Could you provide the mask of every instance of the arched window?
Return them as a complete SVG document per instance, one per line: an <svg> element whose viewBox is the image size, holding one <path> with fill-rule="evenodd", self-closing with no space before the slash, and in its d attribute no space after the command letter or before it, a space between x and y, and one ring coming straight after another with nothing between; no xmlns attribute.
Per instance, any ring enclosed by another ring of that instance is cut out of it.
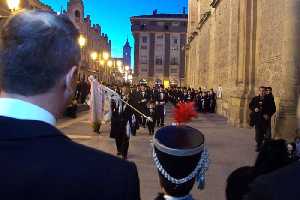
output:
<svg viewBox="0 0 300 200"><path fill-rule="evenodd" d="M81 16L80 11L78 10L75 11L75 16L76 18L80 18Z"/></svg>

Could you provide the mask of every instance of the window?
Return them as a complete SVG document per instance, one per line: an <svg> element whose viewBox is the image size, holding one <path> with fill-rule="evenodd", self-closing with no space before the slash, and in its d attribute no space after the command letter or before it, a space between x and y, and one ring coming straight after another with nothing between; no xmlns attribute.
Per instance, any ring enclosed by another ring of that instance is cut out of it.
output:
<svg viewBox="0 0 300 200"><path fill-rule="evenodd" d="M162 65L163 63L162 57L156 57L155 61L156 65Z"/></svg>
<svg viewBox="0 0 300 200"><path fill-rule="evenodd" d="M177 68L170 68L170 73L173 74L178 73L178 72Z"/></svg>
<svg viewBox="0 0 300 200"><path fill-rule="evenodd" d="M170 64L173 65L178 65L178 58L176 57L171 57Z"/></svg>
<svg viewBox="0 0 300 200"><path fill-rule="evenodd" d="M163 48L163 44L157 44L155 45L156 49L162 49Z"/></svg>
<svg viewBox="0 0 300 200"><path fill-rule="evenodd" d="M141 26L141 30L145 30L146 26L146 24L142 24Z"/></svg>
<svg viewBox="0 0 300 200"><path fill-rule="evenodd" d="M156 73L163 73L163 68L161 67L157 67L155 70Z"/></svg>
<svg viewBox="0 0 300 200"><path fill-rule="evenodd" d="M81 15L79 10L76 10L75 12L75 16L76 18L80 18Z"/></svg>
<svg viewBox="0 0 300 200"><path fill-rule="evenodd" d="M145 49L146 50L147 49L147 45L141 45L141 49Z"/></svg>
<svg viewBox="0 0 300 200"><path fill-rule="evenodd" d="M148 57L146 56L141 56L140 59L140 63L143 64L148 64Z"/></svg>
<svg viewBox="0 0 300 200"><path fill-rule="evenodd" d="M162 40L163 38L163 34L160 34L159 36L158 34L156 38L159 40Z"/></svg>
<svg viewBox="0 0 300 200"><path fill-rule="evenodd" d="M143 36L142 38L142 42L145 43L147 43L148 39L148 37L147 36Z"/></svg>
<svg viewBox="0 0 300 200"><path fill-rule="evenodd" d="M148 72L148 68L146 67L142 67L141 70L141 72Z"/></svg>
<svg viewBox="0 0 300 200"><path fill-rule="evenodd" d="M174 44L178 44L178 39L176 38L172 40L174 41L173 42Z"/></svg>
<svg viewBox="0 0 300 200"><path fill-rule="evenodd" d="M171 51L178 51L179 49L179 47L177 46L175 47L171 47Z"/></svg>
<svg viewBox="0 0 300 200"><path fill-rule="evenodd" d="M180 24L179 22L174 22L173 21L172 26L178 27Z"/></svg>
<svg viewBox="0 0 300 200"><path fill-rule="evenodd" d="M165 23L163 22L157 22L157 25L160 26L164 26Z"/></svg>

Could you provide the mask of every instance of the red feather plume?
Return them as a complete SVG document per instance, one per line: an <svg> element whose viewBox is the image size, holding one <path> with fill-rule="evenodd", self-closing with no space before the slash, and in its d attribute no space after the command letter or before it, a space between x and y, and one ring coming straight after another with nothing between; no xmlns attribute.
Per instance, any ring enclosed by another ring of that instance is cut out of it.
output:
<svg viewBox="0 0 300 200"><path fill-rule="evenodd" d="M191 119L197 117L198 114L195 108L195 106L193 102L188 102L190 103L178 103L176 107L175 106L174 114L174 118L177 123L182 123L191 121Z"/></svg>

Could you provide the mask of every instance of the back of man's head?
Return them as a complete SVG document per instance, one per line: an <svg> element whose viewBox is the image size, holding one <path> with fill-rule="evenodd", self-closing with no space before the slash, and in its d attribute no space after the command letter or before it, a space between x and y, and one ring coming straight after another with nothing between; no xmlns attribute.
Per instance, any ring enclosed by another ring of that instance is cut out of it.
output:
<svg viewBox="0 0 300 200"><path fill-rule="evenodd" d="M0 84L2 90L7 93L20 95L28 97L46 93L56 86L57 82L62 78L75 66L77 66L80 60L80 49L77 43L78 31L72 23L66 16L58 15L43 11L32 10L30 11L22 11L11 17L7 21L1 31L0 48Z"/></svg>

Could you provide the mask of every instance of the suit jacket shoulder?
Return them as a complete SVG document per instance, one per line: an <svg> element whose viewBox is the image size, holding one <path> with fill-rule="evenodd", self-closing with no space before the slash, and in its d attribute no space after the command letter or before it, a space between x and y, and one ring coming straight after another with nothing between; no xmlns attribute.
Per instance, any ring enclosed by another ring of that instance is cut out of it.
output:
<svg viewBox="0 0 300 200"><path fill-rule="evenodd" d="M81 200L96 200L100 199L123 200L123 199L130 200L140 199L139 186L139 181L136 167L134 163L128 162L103 152L74 142L65 136L56 128L41 122L9 119L0 117L0 154L0 190L1 198L14 200L25 199L29 199L33 200L38 199L49 200L47 199L66 200L72 199Z"/></svg>
<svg viewBox="0 0 300 200"><path fill-rule="evenodd" d="M247 195L246 200L286 200L284 199L293 200L299 200L300 192L298 183L300 179L300 162L298 161L288 166L269 174L260 177L256 179L252 185L251 185L249 194Z"/></svg>

